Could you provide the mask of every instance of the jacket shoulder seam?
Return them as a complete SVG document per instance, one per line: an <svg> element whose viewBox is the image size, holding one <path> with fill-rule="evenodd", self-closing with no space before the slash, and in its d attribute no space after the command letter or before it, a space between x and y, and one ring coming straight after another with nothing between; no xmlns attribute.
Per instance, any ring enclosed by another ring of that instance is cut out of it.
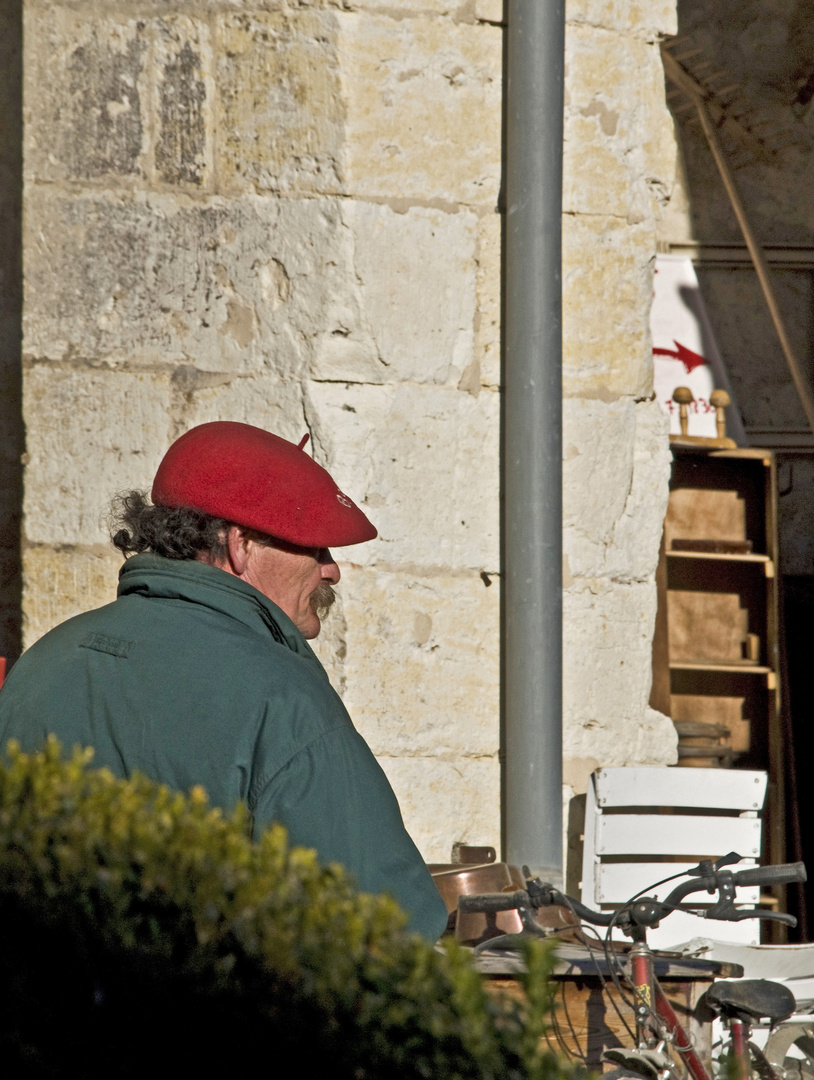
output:
<svg viewBox="0 0 814 1080"><path fill-rule="evenodd" d="M273 782L275 778L299 756L338 730L346 730L358 735L352 723L349 719L334 724L300 746L292 753L277 767L257 779L253 784L247 800L249 810L253 814L258 800L263 791Z"/></svg>

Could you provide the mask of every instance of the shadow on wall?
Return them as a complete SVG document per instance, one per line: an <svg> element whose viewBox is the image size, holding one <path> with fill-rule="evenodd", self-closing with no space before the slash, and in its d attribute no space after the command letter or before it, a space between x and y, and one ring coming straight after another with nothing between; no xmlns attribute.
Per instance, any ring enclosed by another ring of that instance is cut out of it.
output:
<svg viewBox="0 0 814 1080"><path fill-rule="evenodd" d="M24 447L21 394L22 247L21 242L22 178L22 0L0 0L0 655L16 660L21 648L21 586L20 541L22 490L22 472L21 457Z"/></svg>

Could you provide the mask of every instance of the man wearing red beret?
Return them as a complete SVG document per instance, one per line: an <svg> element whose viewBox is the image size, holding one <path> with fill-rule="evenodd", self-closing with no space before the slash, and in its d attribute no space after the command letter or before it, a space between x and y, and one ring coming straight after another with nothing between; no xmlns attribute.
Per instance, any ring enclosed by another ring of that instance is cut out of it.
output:
<svg viewBox="0 0 814 1080"><path fill-rule="evenodd" d="M214 422L191 429L170 447L155 476L151 503L141 491L120 498L120 523L112 542L125 555L116 602L66 621L43 637L19 659L0 693L0 742L15 738L31 751L53 732L65 746L93 745L96 763L124 777L136 770L180 790L202 784L214 804L230 810L240 800L249 806L255 836L273 820L286 826L292 843L316 848L321 861L343 863L364 891L391 893L410 916L410 926L434 940L445 929L446 909L403 823L397 801L381 768L355 728L306 639L316 638L341 574L329 548L370 541L377 532L364 514L300 447L246 423Z"/></svg>

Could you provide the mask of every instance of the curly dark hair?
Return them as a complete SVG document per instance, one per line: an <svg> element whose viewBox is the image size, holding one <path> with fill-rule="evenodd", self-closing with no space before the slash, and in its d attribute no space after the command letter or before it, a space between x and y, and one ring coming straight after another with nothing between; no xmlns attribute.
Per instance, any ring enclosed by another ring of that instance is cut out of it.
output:
<svg viewBox="0 0 814 1080"><path fill-rule="evenodd" d="M233 523L225 519L213 517L193 508L182 507L172 508L152 504L144 491L132 490L121 493L114 498L111 509L111 539L114 546L126 556L149 551L171 559L188 560L205 557L207 561L218 562L227 557L226 534Z"/></svg>

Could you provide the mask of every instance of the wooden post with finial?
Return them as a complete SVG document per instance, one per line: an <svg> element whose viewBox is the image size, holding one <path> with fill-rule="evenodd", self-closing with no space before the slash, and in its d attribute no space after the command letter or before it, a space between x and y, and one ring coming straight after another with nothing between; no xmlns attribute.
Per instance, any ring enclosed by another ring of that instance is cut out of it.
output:
<svg viewBox="0 0 814 1080"><path fill-rule="evenodd" d="M680 432L682 437L687 437L688 433L689 415L688 406L695 400L691 390L688 387L680 386L675 388L673 395L673 399L679 406L679 414Z"/></svg>
<svg viewBox="0 0 814 1080"><path fill-rule="evenodd" d="M680 435L670 435L670 441L683 445L702 446L721 449L735 449L737 444L726 436L725 408L730 404L730 396L726 391L715 389L710 395L710 404L716 409L716 437L689 435L689 407L695 400L692 391L686 386L675 387L672 398L679 406Z"/></svg>
<svg viewBox="0 0 814 1080"><path fill-rule="evenodd" d="M726 425L725 408L730 404L731 400L729 395L725 390L717 389L710 394L710 403L716 408L716 423L717 437L722 440L726 438Z"/></svg>

